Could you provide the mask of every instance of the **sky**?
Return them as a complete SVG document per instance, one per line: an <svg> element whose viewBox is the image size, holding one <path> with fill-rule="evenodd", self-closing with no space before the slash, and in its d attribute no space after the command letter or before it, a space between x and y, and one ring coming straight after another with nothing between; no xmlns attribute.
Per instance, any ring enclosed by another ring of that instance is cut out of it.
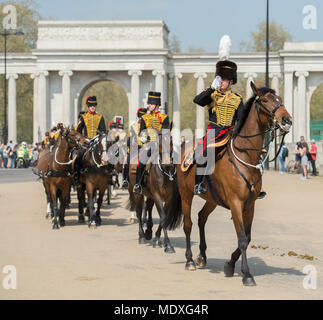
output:
<svg viewBox="0 0 323 320"><path fill-rule="evenodd" d="M38 9L44 19L69 20L163 20L167 25L170 31L170 37L174 35L180 40L182 51L186 52L189 46L201 48L209 52L218 52L219 42L223 35L228 34L232 41L232 52L240 52L240 41L250 41L250 32L257 30L258 23L266 19L266 0L199 0L89 0L34 0L39 5ZM269 19L280 24L292 34L294 41L323 41L323 0L269 0ZM308 15L303 13L303 8L308 5L312 5L316 10L317 24L316 29L306 30L303 25L303 20Z"/></svg>

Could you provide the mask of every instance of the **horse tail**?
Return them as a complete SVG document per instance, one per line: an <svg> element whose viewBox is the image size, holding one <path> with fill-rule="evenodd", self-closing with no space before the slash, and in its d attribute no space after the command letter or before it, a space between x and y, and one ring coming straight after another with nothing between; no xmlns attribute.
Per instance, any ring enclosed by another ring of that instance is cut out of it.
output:
<svg viewBox="0 0 323 320"><path fill-rule="evenodd" d="M133 193L130 193L129 198L126 202L125 205L125 209L132 211L136 210L135 209L135 204L134 197Z"/></svg>
<svg viewBox="0 0 323 320"><path fill-rule="evenodd" d="M181 196L179 191L177 179L175 179L174 182L174 189L172 190L173 196L169 204L168 205L168 209L166 213L165 225L163 226L169 230L174 230L181 226L183 220Z"/></svg>

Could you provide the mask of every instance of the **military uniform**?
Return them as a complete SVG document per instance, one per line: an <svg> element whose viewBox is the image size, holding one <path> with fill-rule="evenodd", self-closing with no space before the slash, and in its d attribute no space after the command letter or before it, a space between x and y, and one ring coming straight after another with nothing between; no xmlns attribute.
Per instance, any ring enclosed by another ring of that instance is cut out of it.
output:
<svg viewBox="0 0 323 320"><path fill-rule="evenodd" d="M209 114L209 123L207 132L203 140L199 141L197 146L196 153L198 158L200 154L206 156L207 146L211 143L219 142L225 139L234 127L236 122L240 119L244 110L243 100L241 96L231 91L231 89L227 90L216 89L211 86L200 94L195 97L194 102L196 104L203 107L207 106ZM219 76L223 79L232 80L234 85L237 81L237 68L236 64L230 61L221 61L217 63L216 76ZM200 194L206 191L202 186L203 175L196 174L195 194ZM200 167L199 162L197 160L197 166Z"/></svg>
<svg viewBox="0 0 323 320"><path fill-rule="evenodd" d="M149 158L151 155L151 151L146 143L150 141L151 142L158 142L158 132L164 129L168 129L170 124L168 116L157 111L158 112L150 112L142 116L140 120L139 138L143 144L143 148L149 148L146 150ZM145 168L145 164L141 163L139 158L139 163L137 168L136 183L133 191L140 194L142 193L141 184L144 174ZM157 92L149 92L148 97L148 104L152 105L161 106L161 93Z"/></svg>

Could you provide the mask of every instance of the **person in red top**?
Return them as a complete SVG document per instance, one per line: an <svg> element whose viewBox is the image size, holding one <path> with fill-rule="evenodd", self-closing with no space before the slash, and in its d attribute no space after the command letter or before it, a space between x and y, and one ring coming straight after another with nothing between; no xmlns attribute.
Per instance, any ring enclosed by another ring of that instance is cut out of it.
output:
<svg viewBox="0 0 323 320"><path fill-rule="evenodd" d="M317 150L317 146L315 144L315 140L311 140L311 148L309 153L311 154L311 158L310 160L312 167L312 174L310 175L314 176L317 176L316 163L315 165L316 160Z"/></svg>

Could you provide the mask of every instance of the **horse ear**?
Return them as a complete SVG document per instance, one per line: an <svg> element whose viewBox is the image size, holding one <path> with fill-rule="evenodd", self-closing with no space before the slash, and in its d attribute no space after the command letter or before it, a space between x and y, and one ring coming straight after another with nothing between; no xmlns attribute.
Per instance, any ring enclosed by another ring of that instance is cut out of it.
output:
<svg viewBox="0 0 323 320"><path fill-rule="evenodd" d="M255 96L256 94L256 96L259 95L258 90L258 89L252 80L250 83L250 85Z"/></svg>

